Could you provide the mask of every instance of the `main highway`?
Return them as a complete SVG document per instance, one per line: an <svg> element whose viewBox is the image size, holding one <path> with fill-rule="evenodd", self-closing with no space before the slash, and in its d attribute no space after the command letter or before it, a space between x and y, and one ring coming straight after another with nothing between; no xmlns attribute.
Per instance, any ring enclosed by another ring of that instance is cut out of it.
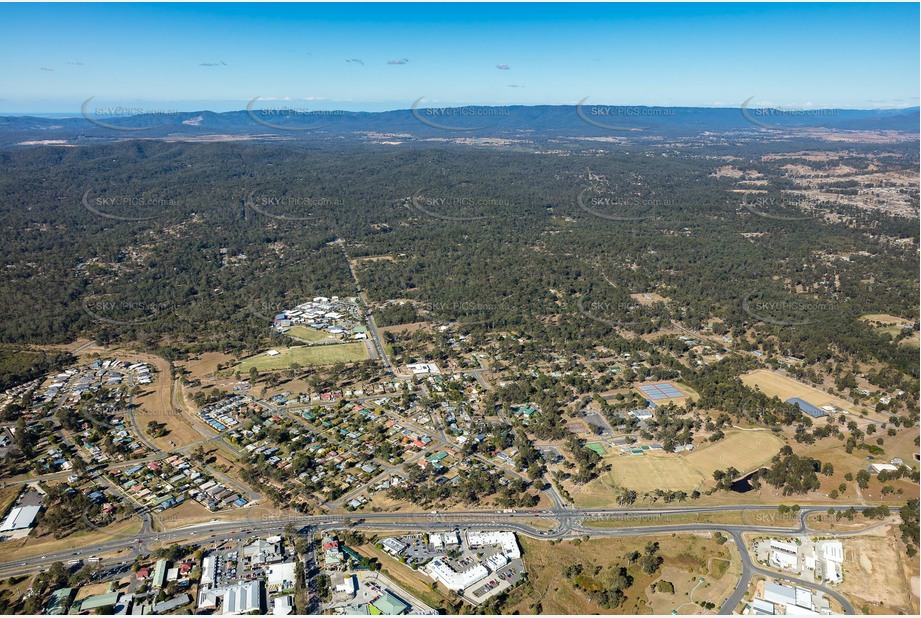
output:
<svg viewBox="0 0 921 618"><path fill-rule="evenodd" d="M804 506L790 518L790 527L757 524L757 520L778 512L775 507L725 505L721 506L687 506L652 508L567 509L478 511L378 513L358 513L347 515L310 515L286 517L265 509L254 508L247 519L234 522L213 522L167 531L151 531L145 517L138 513L144 524L137 534L110 534L108 538L93 544L0 564L0 578L39 572L55 561L86 560L121 551L119 556L99 561L102 566L116 566L132 561L135 556L149 553L151 545L159 543L204 543L246 539L256 535L279 534L293 526L299 533L310 534L324 530L347 529L433 531L472 527L509 530L536 539L561 539L583 537L620 537L720 531L732 537L741 557L742 573L735 589L723 605L720 614L730 614L739 605L754 575L786 579L807 587L820 590L840 603L846 613L853 614L855 609L842 595L828 587L764 569L752 562L742 535L746 533L785 535L811 533L805 520L809 514L848 510L852 505ZM686 519L688 515L706 516L715 513L740 513L743 523L750 514L754 516L754 523L730 524L668 521L673 518ZM590 526L591 520L620 520L624 527L606 528ZM548 530L534 527L535 519L557 524ZM853 534L822 530L821 536L841 536ZM639 520L641 525L632 526L633 520Z"/></svg>

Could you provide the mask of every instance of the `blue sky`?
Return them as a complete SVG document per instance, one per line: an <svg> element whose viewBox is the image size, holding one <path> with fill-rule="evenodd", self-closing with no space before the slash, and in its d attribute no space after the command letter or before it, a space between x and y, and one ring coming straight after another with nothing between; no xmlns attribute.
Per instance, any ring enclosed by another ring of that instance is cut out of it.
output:
<svg viewBox="0 0 921 618"><path fill-rule="evenodd" d="M243 109L254 97L263 97L256 107L365 110L405 109L422 96L426 106L472 104L495 105L575 104L588 96L590 104L715 106L734 107L754 95L753 105L867 108L919 105L919 4L421 4L0 4L0 113L76 112L88 97L95 97L93 105L130 106L151 110Z"/></svg>

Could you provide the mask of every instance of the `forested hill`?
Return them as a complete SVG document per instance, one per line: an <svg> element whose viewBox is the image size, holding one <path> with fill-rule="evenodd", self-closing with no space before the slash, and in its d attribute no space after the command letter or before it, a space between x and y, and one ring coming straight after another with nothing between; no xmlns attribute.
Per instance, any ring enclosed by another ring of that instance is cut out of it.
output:
<svg viewBox="0 0 921 618"><path fill-rule="evenodd" d="M272 109L266 101L240 111L217 113L208 111L182 112L160 110L128 116L117 115L120 108L91 103L70 118L46 118L34 116L0 116L0 145L12 145L23 141L57 139L72 141L99 139L190 137L233 134L269 139L300 140L359 137L364 134L399 134L402 138L475 137L514 137L541 140L558 138L680 136L694 135L706 132L806 132L831 129L852 131L885 130L918 133L920 120L918 107L893 110L782 110L744 105L723 108L677 107L612 106L586 100L578 105L438 108L422 101L407 109L374 113L318 110L296 107L294 102Z"/></svg>
<svg viewBox="0 0 921 618"><path fill-rule="evenodd" d="M404 298L434 318L476 323L475 329L515 329L562 351L585 349L602 341L617 350L617 332L652 333L675 321L694 329L717 317L737 340L756 326L760 345L818 360L842 349L917 376L917 352L884 339L858 318L865 314L913 315L918 304L917 221L829 201L815 206L823 215L809 217L793 206L775 207L770 217L742 204L736 178L715 175L724 157L656 151L552 155L456 148L399 151L363 145L328 153L303 145L231 144L172 144L135 140L80 148L30 148L0 154L0 220L3 224L0 343L64 342L83 335L103 342L138 339L170 356L184 349L253 350L265 335L270 316L306 297L352 293L354 286L340 246L353 258L388 256L360 263L362 281L372 303ZM846 144L837 147L849 166L894 173L917 166L916 145L881 144L871 163ZM760 186L762 198L783 206L787 160L752 156L738 147L739 165L770 180ZM630 294L655 292L669 302L638 306Z"/></svg>

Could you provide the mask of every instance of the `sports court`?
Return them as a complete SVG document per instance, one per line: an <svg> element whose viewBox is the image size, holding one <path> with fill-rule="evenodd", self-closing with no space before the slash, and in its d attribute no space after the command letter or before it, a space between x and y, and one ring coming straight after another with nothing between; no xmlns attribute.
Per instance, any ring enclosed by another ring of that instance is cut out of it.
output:
<svg viewBox="0 0 921 618"><path fill-rule="evenodd" d="M686 396L672 384L668 382L655 383L640 385L636 388L651 401L657 402L669 399L681 398Z"/></svg>

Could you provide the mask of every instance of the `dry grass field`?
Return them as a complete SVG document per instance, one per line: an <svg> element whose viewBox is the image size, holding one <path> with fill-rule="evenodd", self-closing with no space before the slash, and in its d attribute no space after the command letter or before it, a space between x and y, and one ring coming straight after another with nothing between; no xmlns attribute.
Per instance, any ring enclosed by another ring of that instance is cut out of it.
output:
<svg viewBox="0 0 921 618"><path fill-rule="evenodd" d="M759 369L741 376L742 381L748 386L759 390L769 396L775 396L784 401L792 397L797 397L816 406L831 405L852 413L858 413L865 408L856 405L846 400L810 386L771 370L765 369Z"/></svg>
<svg viewBox="0 0 921 618"><path fill-rule="evenodd" d="M266 351L242 360L235 368L242 373L246 373L253 367L260 371L270 371L290 368L294 362L302 366L321 365L332 365L340 362L347 363L369 359L367 346L362 342L317 346L281 347L276 349L280 354L276 356L268 356Z"/></svg>
<svg viewBox="0 0 921 618"><path fill-rule="evenodd" d="M798 454L817 459L825 463L831 463L834 468L834 474L829 477L818 475L822 487L817 491L797 498L800 502L817 501L827 501L829 493L833 490L839 490L839 501L856 501L865 500L875 502L900 503L911 497L919 497L919 486L906 479L886 482L897 490L902 490L902 495L895 493L883 497L880 491L882 484L873 476L869 488L858 492L856 482L849 482L844 478L847 473L854 475L867 466L866 451L855 450L849 455L837 440L827 439L810 445L798 445L796 449ZM904 429L895 437L885 436L883 448L885 452L884 461L901 455L907 463L912 461L912 450L917 432L917 428ZM839 487L843 482L847 491L840 492Z"/></svg>
<svg viewBox="0 0 921 618"><path fill-rule="evenodd" d="M40 534L34 531L28 536L24 538L11 540L0 543L0 553L6 561L10 561L38 556L48 553L63 551L78 547L97 544L117 538L123 538L132 536L141 530L141 519L134 517L130 517L120 522L107 527L103 530L94 529L78 532L61 539L56 539L50 534Z"/></svg>
<svg viewBox="0 0 921 618"><path fill-rule="evenodd" d="M228 366L232 364L234 359L231 355L225 354L218 352L208 352L191 359L183 365L190 373L190 379L202 379L212 375L217 371L218 365Z"/></svg>
<svg viewBox="0 0 921 618"><path fill-rule="evenodd" d="M881 324L875 331L886 334L893 338L902 333L903 327L911 324L911 320L888 314L867 314L860 317L866 322L873 324ZM921 343L921 338L915 330L912 334L901 341L899 345L912 345L916 347Z"/></svg>
<svg viewBox="0 0 921 618"><path fill-rule="evenodd" d="M713 486L713 471L733 466L741 472L752 471L768 462L783 445L782 438L765 431L732 431L721 441L696 448L692 452L666 453L662 451L647 451L645 455L622 455L616 451L605 457L605 462L611 464L612 472L570 492L578 505L589 507L610 503L616 499L617 489L622 487L641 492L657 489L690 491Z"/></svg>
<svg viewBox="0 0 921 618"><path fill-rule="evenodd" d="M519 536L530 584L512 591L504 613L534 614L537 602L542 614L668 614L674 610L679 614L701 614L707 612L694 602L709 601L717 605L731 592L740 569L738 560L729 543L718 545L710 535L675 534L665 536L592 539L576 543L572 541L554 543ZM584 591L576 588L573 581L566 578L560 565L581 564L584 569L580 581L584 589L599 584L612 567L626 566L635 579L633 585L626 590L627 602L619 608L605 609L591 601ZM647 575L636 565L628 565L625 556L632 551L641 551L651 541L658 541L664 562L658 573ZM650 585L661 580L674 584L675 593L653 592ZM600 574L597 578L592 574L600 567Z"/></svg>
<svg viewBox="0 0 921 618"><path fill-rule="evenodd" d="M22 487L18 486L10 486L6 487L0 488L0 517L5 517L9 509L12 507L22 490Z"/></svg>
<svg viewBox="0 0 921 618"><path fill-rule="evenodd" d="M877 322L889 326L899 326L912 323L909 320L888 314L864 314L860 319L870 323Z"/></svg>
<svg viewBox="0 0 921 618"><path fill-rule="evenodd" d="M159 374L153 385L149 385L134 401L141 406L134 413L137 424L141 431L145 432L145 437L162 450L170 450L200 441L213 434L199 432L193 424L196 420L187 413L191 406L186 405L187 410L174 407L172 388L173 384L169 381L169 372ZM166 425L167 435L155 439L146 433L147 422L154 421ZM183 401L182 386L176 396L176 401ZM198 421L199 426L205 427L202 422Z"/></svg>
<svg viewBox="0 0 921 618"><path fill-rule="evenodd" d="M425 329L431 329L433 323L423 321L418 322L382 327L378 328L380 333L394 333L411 335L420 330Z"/></svg>
<svg viewBox="0 0 921 618"><path fill-rule="evenodd" d="M796 524L788 517L782 517L776 516L776 509L766 510L754 510L748 511L707 512L670 514L655 516L642 515L604 519L586 519L586 525L593 528L606 529L618 529L639 527L643 526L701 524L746 525L771 526L781 528L793 528Z"/></svg>

